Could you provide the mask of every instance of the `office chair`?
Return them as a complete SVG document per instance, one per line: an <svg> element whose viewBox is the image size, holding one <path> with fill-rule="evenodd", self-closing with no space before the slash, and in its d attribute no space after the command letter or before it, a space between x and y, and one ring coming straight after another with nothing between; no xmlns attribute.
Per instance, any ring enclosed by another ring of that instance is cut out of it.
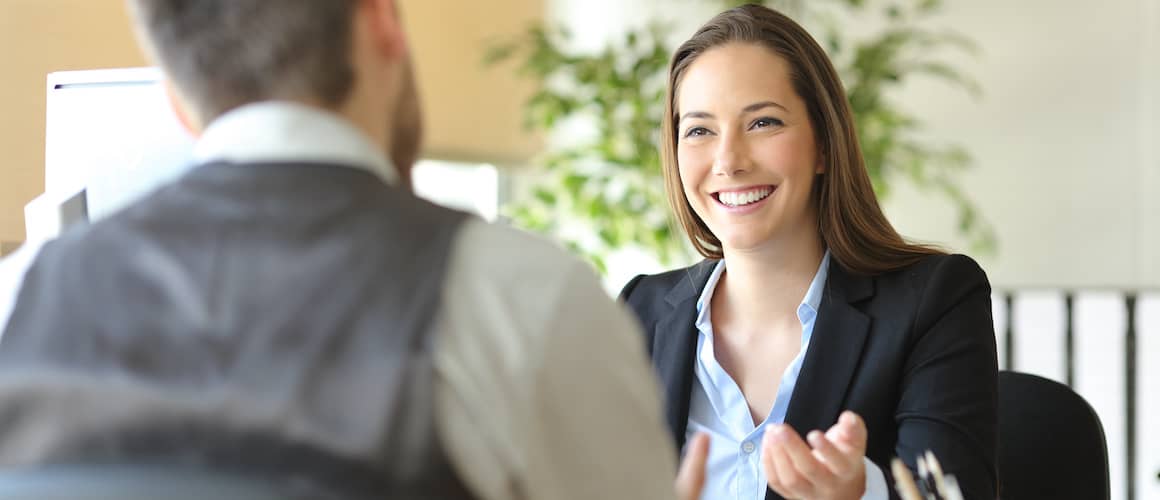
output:
<svg viewBox="0 0 1160 500"><path fill-rule="evenodd" d="M1090 499L1110 499L1108 456L1104 431L1098 416L1084 399L1065 385L1039 376L1011 371L1000 371L998 379L999 455L998 459L1000 498L1006 500L1061 498Z"/></svg>

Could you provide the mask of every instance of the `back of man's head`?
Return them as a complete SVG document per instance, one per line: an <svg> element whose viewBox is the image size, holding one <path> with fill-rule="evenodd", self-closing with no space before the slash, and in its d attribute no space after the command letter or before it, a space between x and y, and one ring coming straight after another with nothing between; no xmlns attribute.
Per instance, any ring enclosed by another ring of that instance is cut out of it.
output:
<svg viewBox="0 0 1160 500"><path fill-rule="evenodd" d="M234 108L250 103L272 99L309 101L325 107L337 107L346 100L355 83L355 72L351 60L352 31L359 0L128 0L140 34L155 61L163 67L175 87L201 122L206 123Z"/></svg>

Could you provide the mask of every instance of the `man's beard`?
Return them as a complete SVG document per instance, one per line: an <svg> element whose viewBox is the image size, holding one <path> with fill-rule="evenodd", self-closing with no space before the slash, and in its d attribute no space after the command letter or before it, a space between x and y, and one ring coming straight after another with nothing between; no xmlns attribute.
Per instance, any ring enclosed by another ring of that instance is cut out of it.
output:
<svg viewBox="0 0 1160 500"><path fill-rule="evenodd" d="M395 109L395 114L392 118L393 127L390 133L391 144L390 159L398 171L402 186L409 190L412 189L411 178L411 171L419 156L422 138L422 125L421 106L409 60L404 67L404 74L402 80L403 87L399 91Z"/></svg>

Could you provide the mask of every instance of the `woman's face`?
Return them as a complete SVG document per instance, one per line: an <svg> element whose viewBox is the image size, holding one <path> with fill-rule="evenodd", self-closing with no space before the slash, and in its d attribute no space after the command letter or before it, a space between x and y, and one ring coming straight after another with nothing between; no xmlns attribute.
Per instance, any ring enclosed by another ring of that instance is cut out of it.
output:
<svg viewBox="0 0 1160 500"><path fill-rule="evenodd" d="M803 237L817 237L817 217L811 194L816 174L823 172L805 103L791 87L789 63L770 50L755 44L733 43L711 49L701 54L687 69L677 95L677 154L679 173L685 195L694 211L720 241L726 252L759 250L772 244L790 242Z"/></svg>

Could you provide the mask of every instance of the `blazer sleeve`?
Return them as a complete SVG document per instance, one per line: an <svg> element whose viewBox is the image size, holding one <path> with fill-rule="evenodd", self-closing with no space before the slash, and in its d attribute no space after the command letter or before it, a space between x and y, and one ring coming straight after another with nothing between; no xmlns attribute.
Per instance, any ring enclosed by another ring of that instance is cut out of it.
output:
<svg viewBox="0 0 1160 500"><path fill-rule="evenodd" d="M920 296L914 319L914 333L903 371L900 400L895 416L898 424L898 438L895 451L914 470L919 453L932 450L947 473L955 475L963 490L965 498L997 498L997 356L990 297L991 288L983 270L969 257L955 255L937 261Z"/></svg>

